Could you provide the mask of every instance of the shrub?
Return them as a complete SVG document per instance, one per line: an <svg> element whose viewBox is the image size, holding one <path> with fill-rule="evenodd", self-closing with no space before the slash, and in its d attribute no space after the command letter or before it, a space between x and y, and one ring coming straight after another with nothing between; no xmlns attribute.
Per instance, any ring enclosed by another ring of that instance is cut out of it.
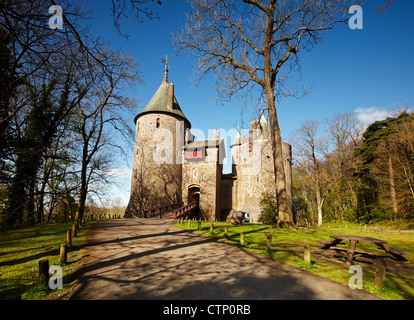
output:
<svg viewBox="0 0 414 320"><path fill-rule="evenodd" d="M261 212L259 216L258 221L264 224L276 225L278 220L277 203L276 199L274 195L269 193L262 193L260 202Z"/></svg>

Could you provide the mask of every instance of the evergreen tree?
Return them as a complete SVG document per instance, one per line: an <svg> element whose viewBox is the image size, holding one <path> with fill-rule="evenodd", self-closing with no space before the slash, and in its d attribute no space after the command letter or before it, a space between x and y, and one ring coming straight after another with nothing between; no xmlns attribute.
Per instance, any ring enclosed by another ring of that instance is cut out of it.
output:
<svg viewBox="0 0 414 320"><path fill-rule="evenodd" d="M377 151L381 143L390 135L395 132L399 124L410 116L408 113L404 112L395 118L388 118L384 120L377 121L368 126L363 135L365 140L361 146L355 150L355 156L358 156L362 158L362 164L360 169L355 171L354 176L355 177L358 190L358 205L356 214L359 221L365 222L367 223L383 214L386 208L382 208L378 200L379 196L379 182L375 175L372 172L378 158L378 154Z"/></svg>

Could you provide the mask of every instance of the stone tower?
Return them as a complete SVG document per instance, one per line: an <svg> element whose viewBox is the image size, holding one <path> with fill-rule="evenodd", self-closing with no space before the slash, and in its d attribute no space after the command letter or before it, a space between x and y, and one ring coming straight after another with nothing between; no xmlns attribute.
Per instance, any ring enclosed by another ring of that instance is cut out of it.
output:
<svg viewBox="0 0 414 320"><path fill-rule="evenodd" d="M166 62L163 81L147 105L135 118L136 131L130 200L125 213L126 217L139 216L144 210L182 200L182 148L187 142L186 137L190 136L189 131L191 124L183 113L174 94L174 84L168 82L168 66Z"/></svg>
<svg viewBox="0 0 414 320"><path fill-rule="evenodd" d="M255 120L250 123L250 132L249 136L241 137L238 135L231 146L232 152L232 175L226 175L223 181L227 186L231 186L234 190L232 194L231 209L248 212L252 221L257 222L260 215L260 201L264 193L275 195L275 176L273 156L273 147L270 135L270 128L263 114L259 120ZM285 177L288 199L291 199L292 191L291 146L287 143L282 141L282 153L284 161ZM228 210L230 207L230 202L222 207Z"/></svg>

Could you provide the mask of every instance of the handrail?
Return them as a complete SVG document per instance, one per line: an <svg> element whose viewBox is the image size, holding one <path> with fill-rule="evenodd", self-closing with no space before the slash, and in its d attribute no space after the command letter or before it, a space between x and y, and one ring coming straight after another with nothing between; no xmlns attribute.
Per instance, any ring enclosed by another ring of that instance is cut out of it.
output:
<svg viewBox="0 0 414 320"><path fill-rule="evenodd" d="M198 208L199 204L199 203L195 201L190 203L189 203L186 205L176 210L175 209L174 215L176 219L191 213L195 211L194 209Z"/></svg>
<svg viewBox="0 0 414 320"><path fill-rule="evenodd" d="M143 216L149 218L155 215L158 210L160 215L161 213L166 211L175 209L183 205L183 202L175 202L177 203L172 203L157 207L145 210L143 213Z"/></svg>

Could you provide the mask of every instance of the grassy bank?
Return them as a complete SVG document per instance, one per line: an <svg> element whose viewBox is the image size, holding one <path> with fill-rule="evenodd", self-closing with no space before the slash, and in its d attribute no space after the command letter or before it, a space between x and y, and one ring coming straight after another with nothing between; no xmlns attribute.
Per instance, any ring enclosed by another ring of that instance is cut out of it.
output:
<svg viewBox="0 0 414 320"><path fill-rule="evenodd" d="M49 266L60 264L59 259L60 244L66 243L66 231L71 229L73 222L67 222L56 224L31 226L0 232L0 299L8 299L12 297L20 295L22 299L41 299L53 295L53 298L60 298L68 293L68 285L75 279L75 275L82 265L83 252L82 247L85 242L85 234L91 223L86 223L80 227L76 237L72 239L72 245L69 249L67 261L67 264L61 266L63 270L63 289L51 291L46 285L38 280L38 261L44 259L49 259Z"/></svg>
<svg viewBox="0 0 414 320"><path fill-rule="evenodd" d="M227 222L206 222L202 221L200 230L197 230L197 222L192 222L190 227L186 221L182 224L176 223L177 226L203 233L260 254L266 255L273 259L281 261L343 284L347 285L352 274L349 273L349 266L345 265L345 260L326 256L326 251L320 250L321 244L316 240L330 240L330 235L338 235L342 234L366 236L386 240L390 246L411 252L406 257L409 262L398 262L391 259L386 259L387 265L387 274L383 288L377 290L374 285L375 273L375 264L371 264L357 260L352 263L362 266L363 272L363 289L385 299L414 299L414 251L414 233L394 232L368 228L364 226L353 224L328 224L319 228L308 228L293 230L280 228L259 224L245 224L241 226L233 226ZM357 247L358 250L391 257L382 250L378 249L373 245L360 243ZM303 260L304 245L311 245L312 259L311 264L305 264ZM266 234L272 234L272 251L266 252ZM245 244L240 246L240 233L245 233ZM228 237L224 238L224 232L226 225L228 229ZM214 231L210 233L210 226L214 223ZM347 243L341 247L347 248L349 244Z"/></svg>

